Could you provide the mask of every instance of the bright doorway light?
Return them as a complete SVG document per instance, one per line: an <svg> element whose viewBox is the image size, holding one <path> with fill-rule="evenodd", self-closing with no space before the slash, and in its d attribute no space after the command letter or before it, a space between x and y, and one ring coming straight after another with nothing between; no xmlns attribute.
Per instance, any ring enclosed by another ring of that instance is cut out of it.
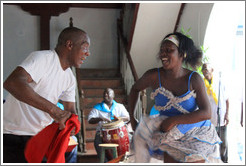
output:
<svg viewBox="0 0 246 166"><path fill-rule="evenodd" d="M240 124L241 112L241 103L245 104L245 1L240 1L228 2L215 2L210 16L208 24L204 41L204 47L208 49L206 54L214 68L217 73L221 73L224 78L226 78L226 82L228 87L230 96L229 100L230 104L229 109L229 121L227 136L228 134L228 160L229 164L241 164L245 165L245 118L244 120L244 124L243 128ZM243 111L245 115L245 105Z"/></svg>

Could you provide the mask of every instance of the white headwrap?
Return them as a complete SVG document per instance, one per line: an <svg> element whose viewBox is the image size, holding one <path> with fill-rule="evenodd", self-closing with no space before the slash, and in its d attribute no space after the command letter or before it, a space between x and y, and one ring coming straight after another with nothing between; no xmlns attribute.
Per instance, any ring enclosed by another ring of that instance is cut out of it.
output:
<svg viewBox="0 0 246 166"><path fill-rule="evenodd" d="M179 47L179 41L176 35L170 35L170 36L164 39L165 40L163 41L168 40L172 42L178 47Z"/></svg>

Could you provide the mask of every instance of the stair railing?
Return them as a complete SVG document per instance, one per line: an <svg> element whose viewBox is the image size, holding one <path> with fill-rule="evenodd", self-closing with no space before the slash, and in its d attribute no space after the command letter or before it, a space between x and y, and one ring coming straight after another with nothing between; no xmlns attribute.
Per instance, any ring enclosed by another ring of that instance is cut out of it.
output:
<svg viewBox="0 0 246 166"><path fill-rule="evenodd" d="M129 95L131 88L136 81L138 80L138 76L136 72L135 67L130 54L130 48L129 44L123 34L122 22L121 21L123 20L118 20L117 25L117 27L119 40L120 58L119 56L120 62L120 69L122 76L124 80L126 91L127 95ZM140 94L134 113L134 117L138 120L140 120L141 116L144 114L146 114L147 100L146 95L146 90L142 90ZM131 29L131 32L135 31ZM134 27L132 26L133 29L135 26L134 24Z"/></svg>
<svg viewBox="0 0 246 166"><path fill-rule="evenodd" d="M85 135L86 134L85 129L84 113L80 107L80 98L83 98L83 95L81 89L80 91L79 81L77 81L81 79L79 79L79 75L78 70L73 67L71 68L73 72L73 73L75 76L77 80L76 95L75 94L76 102L76 111L77 111L76 113L78 114L79 120L81 124L81 129L78 133L77 135L78 139L78 144L79 146L78 151L81 152L85 153L86 148Z"/></svg>

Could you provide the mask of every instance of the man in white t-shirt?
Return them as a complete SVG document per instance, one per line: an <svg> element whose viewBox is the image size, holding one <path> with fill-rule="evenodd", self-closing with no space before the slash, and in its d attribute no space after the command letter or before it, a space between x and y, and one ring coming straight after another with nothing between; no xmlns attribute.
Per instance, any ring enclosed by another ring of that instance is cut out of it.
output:
<svg viewBox="0 0 246 166"><path fill-rule="evenodd" d="M59 129L61 130L65 128L65 123L70 117L72 113L76 114L75 101L75 96L76 80L70 68L73 66L79 68L83 63L83 62L89 54L90 39L86 32L80 29L73 27L63 29L58 38L58 42L54 50L35 51L30 54L10 75L4 82L4 87L9 93L3 106L3 162L14 162L21 163L26 162L24 155L24 150L26 143L28 140L54 121L59 123ZM64 111L56 105L59 99L62 101L64 106ZM73 130L70 135L74 135L75 130Z"/></svg>
<svg viewBox="0 0 246 166"><path fill-rule="evenodd" d="M128 122L130 120L128 111L126 109L124 105L116 102L114 100L115 95L113 89L107 88L104 90L103 97L103 102L99 103L96 105L94 107L91 111L88 116L88 121L90 124L94 124L98 123L97 130L96 128L96 133L94 143L95 148L97 152L98 157L100 157L100 151L99 144L102 143L102 139L100 135L102 124L105 122L109 122L115 118L117 117L118 118L120 117L124 122Z"/></svg>
<svg viewBox="0 0 246 166"><path fill-rule="evenodd" d="M229 162L228 161L228 153L227 132L227 126L229 122L229 98L228 91L223 80L220 76L217 77L213 75L213 69L210 63L204 63L202 67L202 71L204 76L204 80L207 92L211 106L211 120L212 124L216 127L218 134L221 138L222 142L220 146L221 156L222 161L225 163Z"/></svg>

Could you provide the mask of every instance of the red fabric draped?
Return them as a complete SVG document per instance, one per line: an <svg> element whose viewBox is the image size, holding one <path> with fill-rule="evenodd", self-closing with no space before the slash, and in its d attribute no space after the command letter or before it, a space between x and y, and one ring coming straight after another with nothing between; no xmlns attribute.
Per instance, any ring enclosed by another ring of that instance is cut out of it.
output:
<svg viewBox="0 0 246 166"><path fill-rule="evenodd" d="M27 142L25 150L25 154L26 160L30 163L41 163L44 156L46 156L48 164L49 163L65 163L65 153L67 149L69 141L70 133L75 126L75 131L76 135L79 132L80 128L80 123L78 119L78 115L72 114L70 118L66 121L66 125L65 129L61 130L59 130L59 124L57 123L53 123L45 128Z"/></svg>

